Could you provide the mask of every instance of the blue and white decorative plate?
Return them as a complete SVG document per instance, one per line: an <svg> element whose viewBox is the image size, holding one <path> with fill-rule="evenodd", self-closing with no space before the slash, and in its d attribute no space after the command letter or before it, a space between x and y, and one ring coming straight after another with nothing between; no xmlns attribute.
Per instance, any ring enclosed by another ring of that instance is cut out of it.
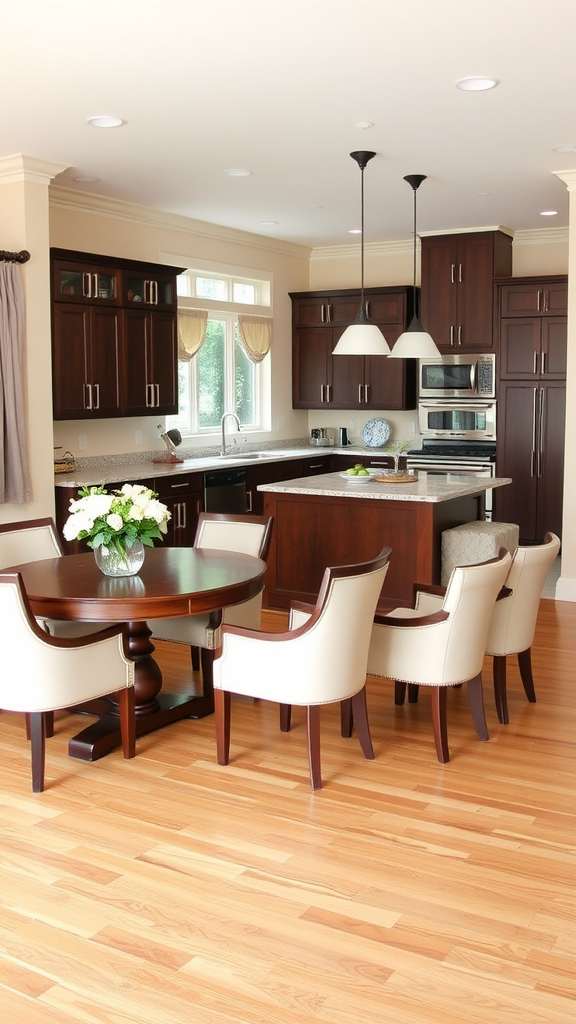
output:
<svg viewBox="0 0 576 1024"><path fill-rule="evenodd" d="M390 426L387 421L381 418L373 418L366 423L362 432L362 438L365 445L369 447L380 447L386 444L390 436L391 431Z"/></svg>

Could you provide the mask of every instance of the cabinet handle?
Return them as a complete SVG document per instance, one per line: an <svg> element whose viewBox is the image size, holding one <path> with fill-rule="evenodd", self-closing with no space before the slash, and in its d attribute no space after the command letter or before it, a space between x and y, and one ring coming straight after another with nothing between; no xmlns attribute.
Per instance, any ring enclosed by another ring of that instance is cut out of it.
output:
<svg viewBox="0 0 576 1024"><path fill-rule="evenodd" d="M181 505L181 528L186 530L187 520L187 505L184 501Z"/></svg>
<svg viewBox="0 0 576 1024"><path fill-rule="evenodd" d="M97 383L93 385L96 397L95 403L91 406L95 409L99 409L100 407L99 396L99 383L98 385Z"/></svg>
<svg viewBox="0 0 576 1024"><path fill-rule="evenodd" d="M456 268L454 263L452 264L451 265L451 282L452 284L456 283L456 279L455 274Z"/></svg>
<svg viewBox="0 0 576 1024"><path fill-rule="evenodd" d="M457 339L457 345L460 346L462 345L462 329L461 325L458 326Z"/></svg>
<svg viewBox="0 0 576 1024"><path fill-rule="evenodd" d="M157 280L152 282L153 288L153 299L154 305L158 305L158 284Z"/></svg>
<svg viewBox="0 0 576 1024"><path fill-rule="evenodd" d="M245 505L245 509L247 513L251 513L253 509L252 490L247 490L246 493Z"/></svg>
<svg viewBox="0 0 576 1024"><path fill-rule="evenodd" d="M535 350L533 356L533 374L535 375L537 374L538 360L538 354Z"/></svg>
<svg viewBox="0 0 576 1024"><path fill-rule="evenodd" d="M463 265L464 264L460 263L458 269L458 283L462 283L463 277L462 269Z"/></svg>
<svg viewBox="0 0 576 1024"><path fill-rule="evenodd" d="M327 311L327 322L331 322L332 320L332 307L331 303L328 303L326 307Z"/></svg>
<svg viewBox="0 0 576 1024"><path fill-rule="evenodd" d="M540 408L538 414L538 463L536 471L536 476L542 476L542 466L544 455L544 402L546 397L546 393L543 388L539 388L540 394Z"/></svg>
<svg viewBox="0 0 576 1024"><path fill-rule="evenodd" d="M152 384L146 384L146 408L154 408L153 386Z"/></svg>
<svg viewBox="0 0 576 1024"><path fill-rule="evenodd" d="M537 439L538 419L537 415L538 397L538 388L533 388L533 422L532 441L531 464L531 477L534 477L536 472L537 448Z"/></svg>
<svg viewBox="0 0 576 1024"><path fill-rule="evenodd" d="M325 403L324 390L326 385L322 384L321 386L320 384L320 390L321 394L320 401L321 403Z"/></svg>
<svg viewBox="0 0 576 1024"><path fill-rule="evenodd" d="M369 300L366 300L365 305L365 313L367 318L369 319L371 318L371 314L370 309L371 309L370 302Z"/></svg>
<svg viewBox="0 0 576 1024"><path fill-rule="evenodd" d="M365 383L364 388L364 393L365 397L364 400L366 404L368 403L369 399L369 385Z"/></svg>
<svg viewBox="0 0 576 1024"><path fill-rule="evenodd" d="M359 383L358 388L358 400L359 404L363 404L363 385Z"/></svg>
<svg viewBox="0 0 576 1024"><path fill-rule="evenodd" d="M543 377L546 373L546 352L542 352L541 357L541 374Z"/></svg>
<svg viewBox="0 0 576 1024"><path fill-rule="evenodd" d="M321 322L326 322L326 311L325 304L321 304Z"/></svg>
<svg viewBox="0 0 576 1024"><path fill-rule="evenodd" d="M171 483L170 487L171 491L179 488L185 488L189 486L188 482L183 482L181 483Z"/></svg>
<svg viewBox="0 0 576 1024"><path fill-rule="evenodd" d="M312 463L308 465L308 469L310 469L325 468L325 464L324 462L321 462L317 463Z"/></svg>
<svg viewBox="0 0 576 1024"><path fill-rule="evenodd" d="M156 398L156 407L160 407L160 386L159 384L155 384L154 386Z"/></svg>
<svg viewBox="0 0 576 1024"><path fill-rule="evenodd" d="M92 401L91 384L84 384L83 403L84 409L88 410L92 410Z"/></svg>
<svg viewBox="0 0 576 1024"><path fill-rule="evenodd" d="M541 306L542 291L538 290L537 293L537 311L542 311Z"/></svg>
<svg viewBox="0 0 576 1024"><path fill-rule="evenodd" d="M82 289L83 297L90 298L92 294L92 281L90 273L85 272L82 276L83 280Z"/></svg>
<svg viewBox="0 0 576 1024"><path fill-rule="evenodd" d="M450 345L454 347L454 327L452 324L450 327Z"/></svg>
<svg viewBox="0 0 576 1024"><path fill-rule="evenodd" d="M332 387L329 383L326 386L327 403L331 403L331 391Z"/></svg>

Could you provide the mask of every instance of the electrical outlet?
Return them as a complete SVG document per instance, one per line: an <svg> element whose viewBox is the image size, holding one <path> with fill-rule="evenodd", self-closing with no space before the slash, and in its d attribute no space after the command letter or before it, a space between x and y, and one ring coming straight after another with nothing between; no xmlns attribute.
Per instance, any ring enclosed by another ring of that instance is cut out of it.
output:
<svg viewBox="0 0 576 1024"><path fill-rule="evenodd" d="M143 441L143 437L142 432L141 430L136 430L135 433L135 444L138 445L142 445Z"/></svg>
<svg viewBox="0 0 576 1024"><path fill-rule="evenodd" d="M86 435L82 434L81 433L78 437L78 442L79 450L83 451L86 450L87 444L87 439Z"/></svg>
<svg viewBox="0 0 576 1024"><path fill-rule="evenodd" d="M414 436L415 434L415 421L411 421L410 424L410 430L411 436Z"/></svg>

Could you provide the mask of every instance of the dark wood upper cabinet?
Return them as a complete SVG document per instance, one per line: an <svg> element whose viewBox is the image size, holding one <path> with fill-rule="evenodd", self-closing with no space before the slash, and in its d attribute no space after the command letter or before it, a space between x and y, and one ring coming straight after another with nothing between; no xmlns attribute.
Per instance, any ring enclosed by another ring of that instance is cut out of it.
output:
<svg viewBox="0 0 576 1024"><path fill-rule="evenodd" d="M567 318L560 311L567 306L567 277L561 276L546 278L520 278L498 284L499 336L499 376L501 380L564 380L566 375L567 355Z"/></svg>
<svg viewBox="0 0 576 1024"><path fill-rule="evenodd" d="M84 419L142 415L171 414L177 412L177 308L176 277L183 269L68 250L52 249L52 326L54 419Z"/></svg>
<svg viewBox="0 0 576 1024"><path fill-rule="evenodd" d="M500 317L544 316L567 315L568 289L567 278L563 275L559 277L523 279L515 279L508 283L499 285L499 311Z"/></svg>
<svg viewBox="0 0 576 1024"><path fill-rule="evenodd" d="M430 333L441 352L453 352L460 349L481 353L495 348L494 327L494 282L497 278L510 276L512 269L512 238L501 231L488 231L435 236L425 236L422 241L421 288L421 321L424 329Z"/></svg>
<svg viewBox="0 0 576 1024"><path fill-rule="evenodd" d="M381 356L334 356L333 351L342 333L355 319L360 303L360 289L291 294L293 314L293 408L390 410L415 408L415 361L391 360ZM403 287L369 288L364 291L366 315L382 332L391 346L408 324L413 312L413 288Z"/></svg>

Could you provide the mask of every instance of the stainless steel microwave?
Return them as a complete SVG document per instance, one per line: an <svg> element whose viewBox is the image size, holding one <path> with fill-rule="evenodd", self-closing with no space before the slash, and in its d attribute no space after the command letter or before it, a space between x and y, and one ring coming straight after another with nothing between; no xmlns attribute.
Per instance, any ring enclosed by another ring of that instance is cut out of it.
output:
<svg viewBox="0 0 576 1024"><path fill-rule="evenodd" d="M494 399L496 394L495 367L495 354L470 354L449 354L433 359L421 359L419 365L419 399L434 398L456 399L477 398Z"/></svg>
<svg viewBox="0 0 576 1024"><path fill-rule="evenodd" d="M473 400L469 398L463 401L457 399L451 400L430 399L419 401L419 430L422 437L446 440L463 439L471 441L496 441L496 402L489 400Z"/></svg>

